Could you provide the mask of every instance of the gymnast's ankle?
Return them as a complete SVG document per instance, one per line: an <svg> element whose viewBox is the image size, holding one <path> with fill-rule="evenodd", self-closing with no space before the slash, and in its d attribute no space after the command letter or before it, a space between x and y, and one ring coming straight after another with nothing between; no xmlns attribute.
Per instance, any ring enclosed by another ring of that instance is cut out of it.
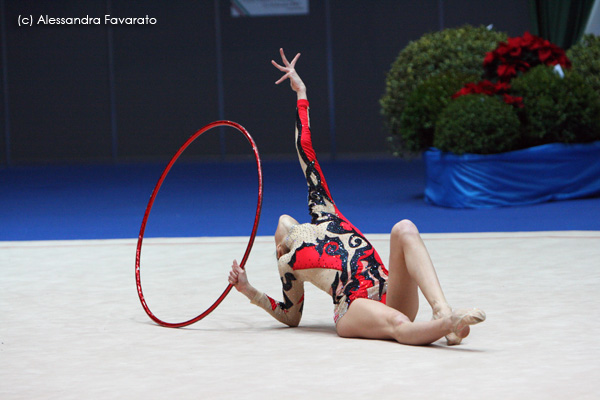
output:
<svg viewBox="0 0 600 400"><path fill-rule="evenodd" d="M436 320L441 319L445 319L449 321L449 325L451 332L446 335L447 344L451 346L460 344L464 338L468 336L470 332L470 327L467 325L456 331L457 326L454 326L453 310L446 302L445 304L432 306L433 311L433 315L432 319Z"/></svg>
<svg viewBox="0 0 600 400"><path fill-rule="evenodd" d="M452 309L449 304L444 302L445 303L436 303L432 304L433 319L436 320L441 318L448 317L452 315Z"/></svg>

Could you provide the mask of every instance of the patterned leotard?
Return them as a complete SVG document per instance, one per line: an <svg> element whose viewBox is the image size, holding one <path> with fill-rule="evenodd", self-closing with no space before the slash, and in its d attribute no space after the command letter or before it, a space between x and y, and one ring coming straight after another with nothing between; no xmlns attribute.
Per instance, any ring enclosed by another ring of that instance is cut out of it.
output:
<svg viewBox="0 0 600 400"><path fill-rule="evenodd" d="M335 205L312 146L308 110L309 104L307 100L297 100L296 146L300 163L306 177L308 186L308 208L312 219L310 223L296 225L291 228L285 242L290 251L279 258L278 265L283 288L283 302L278 302L260 291L251 302L261 307L281 322L294 326L298 324L301 318L304 298L304 282L308 281L331 295L334 303L334 321L338 321L344 314L352 301L358 298L368 298L380 301L385 297L388 273L376 251L363 234L344 217Z"/></svg>

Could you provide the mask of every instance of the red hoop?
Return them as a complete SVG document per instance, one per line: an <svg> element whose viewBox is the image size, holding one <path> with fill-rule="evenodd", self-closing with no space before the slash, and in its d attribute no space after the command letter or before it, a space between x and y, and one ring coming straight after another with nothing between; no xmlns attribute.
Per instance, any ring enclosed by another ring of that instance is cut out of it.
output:
<svg viewBox="0 0 600 400"><path fill-rule="evenodd" d="M220 126L230 126L241 132L252 146L257 166L258 176L258 196L257 205L254 223L251 235L244 255L239 265L242 269L244 267L254 242L261 212L263 192L263 186L261 162L257 147L253 139L243 126L231 121L215 121L200 129L185 142L169 162L159 179L149 200L141 226L137 245L135 270L137 290L142 306L149 317L158 324L167 327L178 328L192 324L202 319L212 312L223 300L229 293L233 287L230 283L224 291L214 303L202 313L196 317L187 321L179 323L170 323L162 321L153 314L146 303L143 295L140 276L140 263L142 243L147 220L154 202L156 196L162 184L168 173L176 161L188 146L201 135L205 132L213 128Z"/></svg>

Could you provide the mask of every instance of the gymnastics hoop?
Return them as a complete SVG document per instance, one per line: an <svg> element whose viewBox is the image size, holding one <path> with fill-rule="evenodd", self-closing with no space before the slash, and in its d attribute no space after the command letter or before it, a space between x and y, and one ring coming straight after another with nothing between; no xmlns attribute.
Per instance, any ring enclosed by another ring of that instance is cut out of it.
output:
<svg viewBox="0 0 600 400"><path fill-rule="evenodd" d="M263 192L263 183L261 163L258 149L253 139L244 127L232 121L221 120L213 122L200 129L186 141L172 158L164 170L157 183L148 202L142 222L138 239L136 254L135 271L137 290L140 301L143 308L147 314L153 321L162 326L174 328L183 327L197 322L205 317L213 311L224 299L229 293L233 287L230 283L223 292L211 306L198 316L187 321L178 323L171 323L163 321L154 315L149 308L144 297L141 284L140 269L141 250L146 224L157 194L171 168L186 148L202 134L213 128L221 126L229 126L235 128L245 136L252 148L256 162L258 174L258 197L255 218L253 227L248 244L243 257L239 265L243 269L247 260L254 242L261 213Z"/></svg>

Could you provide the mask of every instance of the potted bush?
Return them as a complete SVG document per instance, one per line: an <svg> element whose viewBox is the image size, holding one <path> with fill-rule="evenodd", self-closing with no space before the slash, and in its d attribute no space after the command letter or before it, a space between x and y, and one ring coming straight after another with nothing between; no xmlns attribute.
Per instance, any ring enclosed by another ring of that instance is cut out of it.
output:
<svg viewBox="0 0 600 400"><path fill-rule="evenodd" d="M572 70L579 73L584 77L586 84L600 94L600 36L596 36L592 34L587 34L577 43L566 52L573 65Z"/></svg>
<svg viewBox="0 0 600 400"><path fill-rule="evenodd" d="M481 62L486 53L494 49L499 42L507 39L507 35L482 26L476 27L465 25L464 26L426 34L417 40L411 42L401 51L392 65L387 75L385 92L380 101L381 109L386 121L387 128L390 132L388 139L395 155L412 152L420 152L431 145L431 141L425 141L415 147L414 138L405 127L402 120L402 115L410 96L419 86L435 76L445 74L454 75L456 79L464 78L455 88L481 75ZM433 121L426 120L422 123L433 125Z"/></svg>
<svg viewBox="0 0 600 400"><path fill-rule="evenodd" d="M398 124L399 134L412 151L424 150L427 173L426 200L436 205L465 208L527 204L560 199L566 199L600 194L600 96L589 82L589 75L583 76L560 48L541 38L525 33L522 37L510 38L497 44L480 59L480 74L478 78L466 83L454 93L449 93L460 79L449 79L445 90L426 90L427 80L418 84L414 91L408 96ZM572 53L578 54L579 59L589 59L588 68L598 59L582 56L598 50L597 42L588 37L585 45L572 47ZM425 96L421 92L442 96L443 100L429 101L438 107L432 113L413 99Z"/></svg>

